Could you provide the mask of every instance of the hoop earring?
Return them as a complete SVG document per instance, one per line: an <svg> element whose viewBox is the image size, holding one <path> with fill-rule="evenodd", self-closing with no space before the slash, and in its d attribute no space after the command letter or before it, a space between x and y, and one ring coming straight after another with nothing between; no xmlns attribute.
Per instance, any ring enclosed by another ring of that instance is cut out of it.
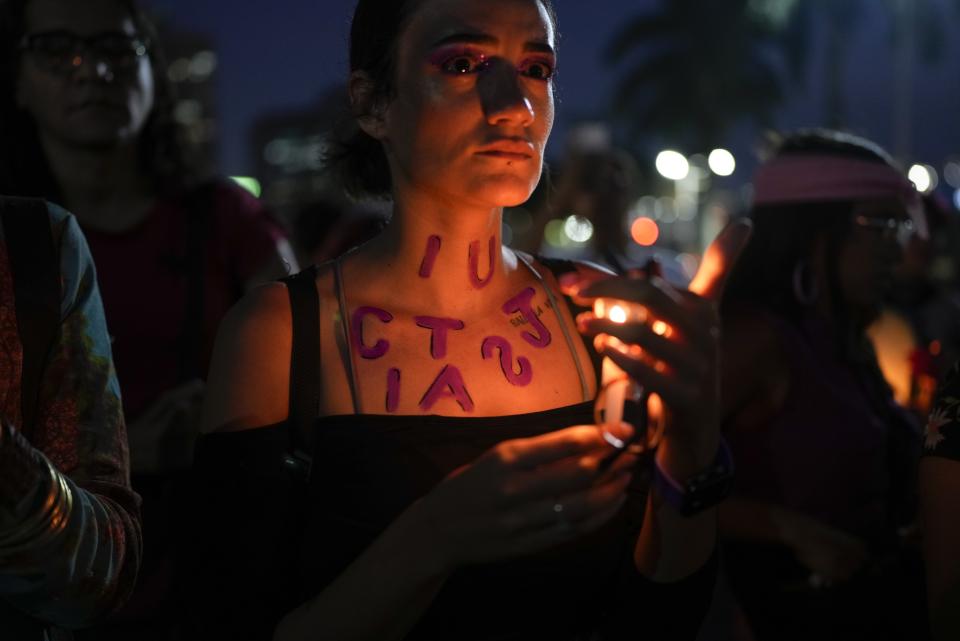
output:
<svg viewBox="0 0 960 641"><path fill-rule="evenodd" d="M792 276L793 293L795 298L801 305L808 306L812 305L816 300L819 294L818 288L810 273L810 267L808 261L801 260L795 265Z"/></svg>

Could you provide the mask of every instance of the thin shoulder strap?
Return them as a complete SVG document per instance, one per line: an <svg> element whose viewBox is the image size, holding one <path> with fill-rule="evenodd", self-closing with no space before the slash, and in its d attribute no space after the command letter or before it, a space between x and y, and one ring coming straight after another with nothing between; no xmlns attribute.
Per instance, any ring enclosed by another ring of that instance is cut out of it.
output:
<svg viewBox="0 0 960 641"><path fill-rule="evenodd" d="M50 219L46 203L36 199L2 198L0 202L0 211L13 282L17 323L22 352L21 396L22 431L29 437L38 415L40 390L43 373L59 332L61 288L59 256L53 240Z"/></svg>
<svg viewBox="0 0 960 641"><path fill-rule="evenodd" d="M584 401L588 401L592 399L586 377L572 338L565 322L560 312L560 308L551 288L546 283L540 273L526 257L517 251L516 255L531 272L543 287L556 317L570 354L574 362L581 387L582 395Z"/></svg>
<svg viewBox="0 0 960 641"><path fill-rule="evenodd" d="M291 452L297 464L304 466L308 476L313 452L313 427L319 411L320 353L319 324L319 311L320 301L316 286L317 268L312 266L294 275L284 279L290 300L292 323L292 343L290 369L288 423L291 441Z"/></svg>
<svg viewBox="0 0 960 641"><path fill-rule="evenodd" d="M579 263L568 259L538 256L534 258L557 278L567 274L577 272ZM597 390L601 387L602 369L602 358L594 348L592 341L585 341L585 346L595 370ZM572 317L576 318L579 313L593 310L591 308L578 305L568 296L563 296Z"/></svg>
<svg viewBox="0 0 960 641"><path fill-rule="evenodd" d="M338 344L343 362L347 372L348 382L350 389L354 413L360 413L361 402L357 380L352 358L350 329L341 263L342 255L334 260L334 275L336 292L339 307L340 333L338 337Z"/></svg>

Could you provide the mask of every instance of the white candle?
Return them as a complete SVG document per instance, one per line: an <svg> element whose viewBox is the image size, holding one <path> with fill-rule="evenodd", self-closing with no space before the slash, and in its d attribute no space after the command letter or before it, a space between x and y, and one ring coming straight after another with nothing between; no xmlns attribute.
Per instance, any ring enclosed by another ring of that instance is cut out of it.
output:
<svg viewBox="0 0 960 641"><path fill-rule="evenodd" d="M605 432L611 435L610 428L617 428L623 420L623 411L627 388L631 383L621 368L608 357L604 357L602 361L602 385L605 390L604 407L604 424Z"/></svg>
<svg viewBox="0 0 960 641"><path fill-rule="evenodd" d="M623 370L609 357L604 357L602 361L601 382L603 393L603 426L604 437L613 445L619 448L626 446L613 433L623 420L624 404L632 382ZM638 305L631 305L621 301L616 302L600 298L594 301L594 313L597 317L606 318L621 325L629 320L643 322L646 318L646 309ZM616 345L623 345L612 336L609 341Z"/></svg>

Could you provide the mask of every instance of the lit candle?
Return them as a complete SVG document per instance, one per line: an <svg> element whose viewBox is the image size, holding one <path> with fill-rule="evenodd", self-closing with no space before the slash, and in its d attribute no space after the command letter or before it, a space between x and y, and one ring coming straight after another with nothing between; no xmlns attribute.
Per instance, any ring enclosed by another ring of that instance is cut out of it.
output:
<svg viewBox="0 0 960 641"><path fill-rule="evenodd" d="M630 382L621 368L614 363L610 358L604 357L602 363L602 384L605 390L604 405L604 422L605 434L611 434L610 428L617 426L622 422L624 404L626 396L626 389ZM623 448L619 443L613 443L617 448Z"/></svg>
<svg viewBox="0 0 960 641"><path fill-rule="evenodd" d="M624 403L633 383L627 374L609 357L604 357L601 366L601 383L602 393L601 406L595 409L603 409L602 429L605 439L618 449L622 449L626 444L613 433L623 420ZM609 299L598 298L594 302L594 314L599 318L606 318L620 325L628 321L645 322L647 317L647 311L644 307L620 301L615 302ZM606 343L621 351L627 351L627 347L618 338L609 336Z"/></svg>

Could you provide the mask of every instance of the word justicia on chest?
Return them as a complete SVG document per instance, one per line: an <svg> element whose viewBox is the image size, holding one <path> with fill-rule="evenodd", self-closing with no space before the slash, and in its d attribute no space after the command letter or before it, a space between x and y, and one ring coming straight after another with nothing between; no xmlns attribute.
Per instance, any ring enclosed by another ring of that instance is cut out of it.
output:
<svg viewBox="0 0 960 641"><path fill-rule="evenodd" d="M501 310L513 327L522 326L526 327L520 334L520 339L535 349L544 349L552 343L552 334L539 317L544 311L539 304L535 309L532 302L537 290L527 287L501 305ZM482 358L498 364L505 380L511 385L522 387L530 384L533 379L533 368L529 359L518 353L511 341L505 336L491 334L483 338L478 345ZM362 359L369 361L381 359L389 354L391 347L389 338L366 339L364 323L378 322L385 325L395 322L394 315L388 310L370 306L360 306L353 310L350 317L350 337L352 351ZM459 367L455 363L444 362L439 372L421 396L417 407L427 412L439 401L445 398L454 399L464 412L472 412L475 406ZM448 345L455 335L468 326L462 319L424 315L414 317L412 321L430 337L423 342L432 360L443 361L447 358ZM403 376L401 368L390 368L387 373L385 408L387 412L397 412Z"/></svg>

